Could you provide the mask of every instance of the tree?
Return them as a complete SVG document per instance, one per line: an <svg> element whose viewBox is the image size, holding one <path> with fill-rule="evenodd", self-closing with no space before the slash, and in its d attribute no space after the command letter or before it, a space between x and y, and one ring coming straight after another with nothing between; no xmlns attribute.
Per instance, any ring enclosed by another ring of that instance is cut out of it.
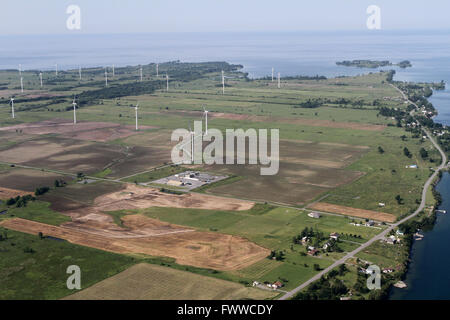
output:
<svg viewBox="0 0 450 320"><path fill-rule="evenodd" d="M381 155L382 154L385 152L383 148L380 146L378 147L378 151Z"/></svg>
<svg viewBox="0 0 450 320"><path fill-rule="evenodd" d="M319 264L315 264L314 263L313 268L315 271L320 271L321 269Z"/></svg>
<svg viewBox="0 0 450 320"><path fill-rule="evenodd" d="M345 265L346 264L341 264L338 269L338 272L340 276L344 275L346 271L348 271Z"/></svg>
<svg viewBox="0 0 450 320"><path fill-rule="evenodd" d="M428 158L428 152L422 147L419 152L420 152L420 157L421 155L422 159L424 159Z"/></svg>
<svg viewBox="0 0 450 320"><path fill-rule="evenodd" d="M39 232L38 235L39 239L41 239L41 241L44 237L42 232Z"/></svg>
<svg viewBox="0 0 450 320"><path fill-rule="evenodd" d="M400 195L396 195L395 200L396 200L398 204L403 204L403 200Z"/></svg>
<svg viewBox="0 0 450 320"><path fill-rule="evenodd" d="M403 151L405 156L407 156L409 158L413 157L412 156L408 148L406 147L404 147Z"/></svg>

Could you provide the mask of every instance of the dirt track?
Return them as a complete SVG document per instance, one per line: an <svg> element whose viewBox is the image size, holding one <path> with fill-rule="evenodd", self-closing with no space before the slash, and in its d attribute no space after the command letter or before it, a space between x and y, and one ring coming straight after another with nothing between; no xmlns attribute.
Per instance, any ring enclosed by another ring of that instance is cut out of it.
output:
<svg viewBox="0 0 450 320"><path fill-rule="evenodd" d="M349 207L332 204L322 202L318 202L310 206L311 209L328 212L335 213L357 217L370 219L379 221L390 222L390 223L395 222L397 217L391 214L380 212Z"/></svg>

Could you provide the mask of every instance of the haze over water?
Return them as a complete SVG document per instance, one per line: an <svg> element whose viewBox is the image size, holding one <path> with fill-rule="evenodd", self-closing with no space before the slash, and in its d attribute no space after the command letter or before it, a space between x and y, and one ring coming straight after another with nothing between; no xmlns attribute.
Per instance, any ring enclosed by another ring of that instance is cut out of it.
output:
<svg viewBox="0 0 450 320"><path fill-rule="evenodd" d="M0 69L17 69L19 64L25 69L53 70L56 63L59 69L115 65L116 67L178 60L185 62L212 61L225 61L244 65L244 70L252 77L270 76L272 67L283 76L292 75L324 75L328 77L360 74L378 70L336 66L335 61L359 59L389 60L394 63L409 59L414 67L405 69L389 67L384 69L395 69L397 73L394 80L413 81L444 81L450 84L450 30L430 32L389 32L385 31L341 32L239 33L191 33L96 35L68 35L24 36L0 36ZM450 265L450 185L450 174L445 174L438 188L444 199L441 208L446 209L448 214L439 216L434 230L425 234L425 239L413 245L412 262L406 279L407 289L393 291L391 298L398 299L450 299L450 277L447 270ZM434 93L430 100L440 113L434 120L450 126L450 89L448 85L446 90Z"/></svg>

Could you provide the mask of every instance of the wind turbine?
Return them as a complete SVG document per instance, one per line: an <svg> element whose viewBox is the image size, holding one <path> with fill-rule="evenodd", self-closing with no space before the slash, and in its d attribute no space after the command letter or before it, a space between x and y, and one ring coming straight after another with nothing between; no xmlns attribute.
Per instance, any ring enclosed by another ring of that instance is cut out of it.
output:
<svg viewBox="0 0 450 320"><path fill-rule="evenodd" d="M271 79L273 83L274 79L274 69L272 66L272 79Z"/></svg>
<svg viewBox="0 0 450 320"><path fill-rule="evenodd" d="M21 75L20 80L21 90L22 94L24 92L23 85L23 78Z"/></svg>
<svg viewBox="0 0 450 320"><path fill-rule="evenodd" d="M139 102L138 102L135 107L135 111L136 123L136 131L138 131L138 110Z"/></svg>
<svg viewBox="0 0 450 320"><path fill-rule="evenodd" d="M141 83L143 79L143 71L141 66L140 68L140 79Z"/></svg>
<svg viewBox="0 0 450 320"><path fill-rule="evenodd" d="M278 88L282 87L281 86L280 81L280 72L278 72Z"/></svg>
<svg viewBox="0 0 450 320"><path fill-rule="evenodd" d="M222 69L222 92L223 96L225 92L225 81L224 72Z"/></svg>
<svg viewBox="0 0 450 320"><path fill-rule="evenodd" d="M205 135L209 134L208 133L208 112L203 106L205 121Z"/></svg>
<svg viewBox="0 0 450 320"><path fill-rule="evenodd" d="M77 123L76 116L76 105L77 105L75 101L75 97L74 96L73 103L72 101L74 115L73 122L75 124Z"/></svg>
<svg viewBox="0 0 450 320"><path fill-rule="evenodd" d="M193 165L194 161L194 142L195 138L194 136L195 132L193 131L192 130L190 125L189 124L189 129L191 137L191 162Z"/></svg>
<svg viewBox="0 0 450 320"><path fill-rule="evenodd" d="M19 75L22 76L22 66L23 65L19 64Z"/></svg>
<svg viewBox="0 0 450 320"><path fill-rule="evenodd" d="M81 73L82 69L80 65L79 68L79 79L81 82L82 78Z"/></svg>
<svg viewBox="0 0 450 320"><path fill-rule="evenodd" d="M42 72L39 73L40 83L40 87L42 88L43 87Z"/></svg>
<svg viewBox="0 0 450 320"><path fill-rule="evenodd" d="M58 75L58 66L59 65L55 64L55 73L57 77Z"/></svg>
<svg viewBox="0 0 450 320"><path fill-rule="evenodd" d="M156 74L158 78L159 76L159 65L157 62L156 67Z"/></svg>
<svg viewBox="0 0 450 320"><path fill-rule="evenodd" d="M13 120L15 118L14 107L14 98L11 98L10 101L12 109L12 116Z"/></svg>
<svg viewBox="0 0 450 320"><path fill-rule="evenodd" d="M168 93L169 89L169 77L167 73L166 74L166 90Z"/></svg>
<svg viewBox="0 0 450 320"><path fill-rule="evenodd" d="M105 68L105 87L109 86L108 85L108 79L107 68Z"/></svg>
<svg viewBox="0 0 450 320"><path fill-rule="evenodd" d="M112 68L112 77L116 76L115 75L115 67L113 63Z"/></svg>

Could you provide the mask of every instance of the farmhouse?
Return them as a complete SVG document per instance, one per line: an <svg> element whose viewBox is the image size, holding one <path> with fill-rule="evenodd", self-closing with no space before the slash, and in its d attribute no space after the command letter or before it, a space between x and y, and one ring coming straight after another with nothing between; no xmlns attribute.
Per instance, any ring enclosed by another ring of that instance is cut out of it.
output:
<svg viewBox="0 0 450 320"><path fill-rule="evenodd" d="M334 232L330 234L330 238L335 240L339 240L338 239L340 235L338 233Z"/></svg>
<svg viewBox="0 0 450 320"><path fill-rule="evenodd" d="M308 216L312 218L316 218L317 219L321 217L320 213L318 212L313 212L315 211L308 213Z"/></svg>
<svg viewBox="0 0 450 320"><path fill-rule="evenodd" d="M374 226L375 222L372 220L368 220L370 221L367 221L365 225L369 227L370 227Z"/></svg>
<svg viewBox="0 0 450 320"><path fill-rule="evenodd" d="M277 281L272 284L272 288L275 290L280 288L284 286L283 285L280 281Z"/></svg>

